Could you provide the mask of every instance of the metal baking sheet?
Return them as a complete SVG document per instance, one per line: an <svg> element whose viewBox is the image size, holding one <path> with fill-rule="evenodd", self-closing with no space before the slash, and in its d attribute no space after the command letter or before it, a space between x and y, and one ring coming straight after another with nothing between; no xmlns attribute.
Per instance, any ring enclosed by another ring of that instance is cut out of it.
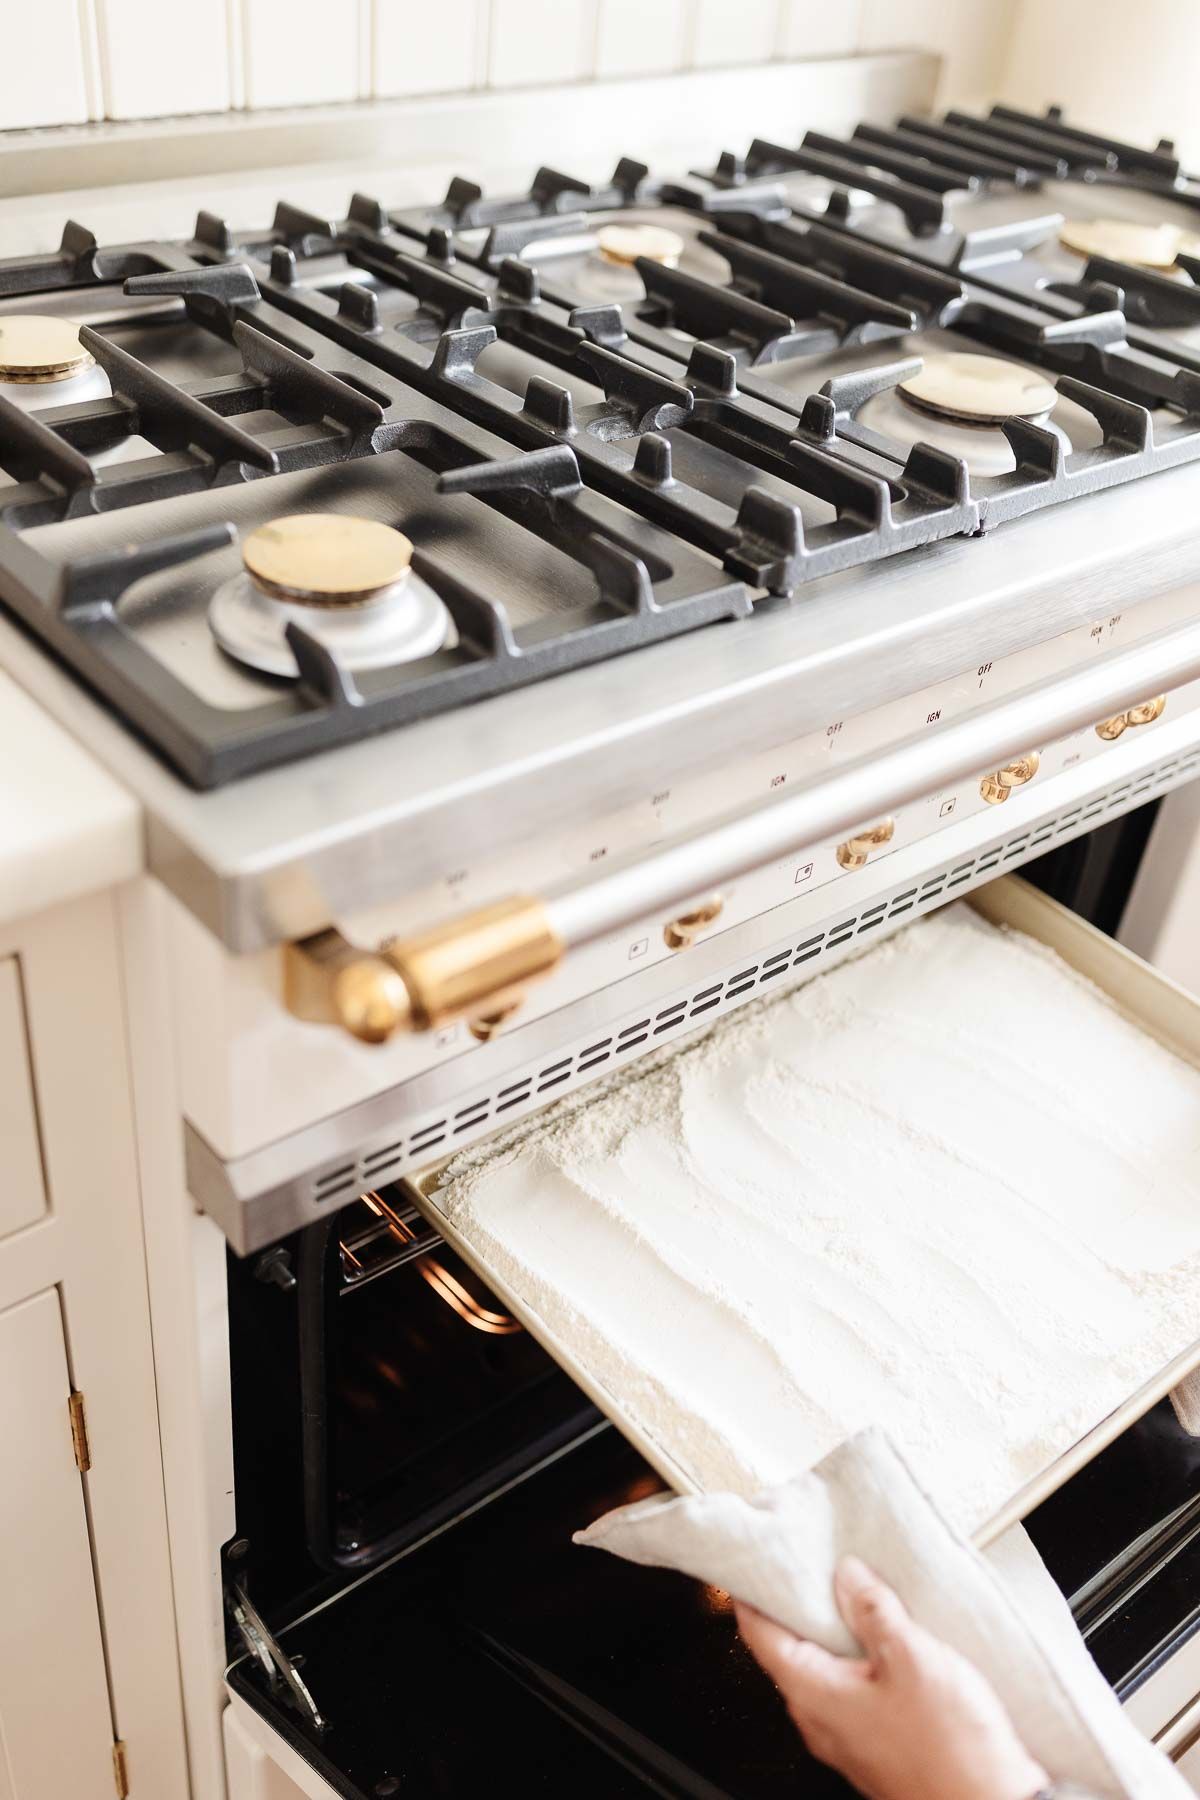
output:
<svg viewBox="0 0 1200 1800"><path fill-rule="evenodd" d="M1094 927L1018 878L1006 876L958 903L971 906L993 924L1006 925L1043 943L1104 992L1128 1018L1194 1066L1200 1069L1200 1001ZM438 1188L449 1159L442 1159L404 1182L415 1204L446 1240L476 1270L507 1307L542 1344L602 1412L607 1415L671 1488L681 1493L697 1492L696 1483L679 1467L668 1450L626 1415L618 1399L597 1381L531 1307L488 1267L438 1206ZM1199 1338L1150 1375L1140 1387L1030 1481L1022 1485L973 1535L981 1549L1031 1512L1200 1365Z"/></svg>

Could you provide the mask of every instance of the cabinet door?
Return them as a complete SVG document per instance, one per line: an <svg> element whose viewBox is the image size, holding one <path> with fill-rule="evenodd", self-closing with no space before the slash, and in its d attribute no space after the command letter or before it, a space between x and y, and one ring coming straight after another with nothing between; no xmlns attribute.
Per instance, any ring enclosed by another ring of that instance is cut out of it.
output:
<svg viewBox="0 0 1200 1800"><path fill-rule="evenodd" d="M0 1313L0 1800L112 1800L112 1725L82 1483L73 1452L68 1405L70 1391L57 1290L49 1290Z"/></svg>

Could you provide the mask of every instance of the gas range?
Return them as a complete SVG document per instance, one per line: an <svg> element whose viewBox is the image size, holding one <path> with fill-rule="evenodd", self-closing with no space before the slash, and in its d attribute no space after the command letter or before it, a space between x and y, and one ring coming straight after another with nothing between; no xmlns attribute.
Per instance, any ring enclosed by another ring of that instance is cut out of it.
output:
<svg viewBox="0 0 1200 1800"><path fill-rule="evenodd" d="M1050 186L1156 217L1187 212L1190 188L1165 151L1081 150L1077 159L947 123L944 166L914 149L915 120L804 148L720 157L708 172L658 175L626 157L597 184L543 167L523 193L492 197L461 177L425 209L354 195L340 218L284 201L262 228L243 229L202 210L189 238L108 246L72 223L56 252L0 263L0 342L23 317L79 327L76 360L25 345L26 376L0 385L0 603L4 660L145 802L150 868L230 950L263 950L413 896L418 917L435 916L452 874L455 905L497 890L514 858L551 886L574 882L575 858L550 846L586 835L590 872L631 866L620 918L632 918L646 849L743 808L781 745L825 745L792 758L791 785L869 755L875 772L799 829L831 833L898 800L879 762L889 705L944 728L979 703L978 666L1012 693L1076 632L1107 649L1171 621L1153 603L1200 575L1190 515L1200 396L1187 342L1134 329L1128 293L1085 276L1083 297L1023 280L951 246L1032 240ZM937 784L1000 753L997 725L936 768ZM1072 730L1063 689L1043 728ZM280 519L309 532L277 556ZM980 206L1023 224L970 224ZM1084 705L1108 705L1099 673Z"/></svg>
<svg viewBox="0 0 1200 1800"><path fill-rule="evenodd" d="M177 1436L165 1452L183 1677L198 1791L252 1789L267 1757L313 1794L368 1795L424 1769L462 1784L493 1766L497 1732L607 1795L615 1766L510 1678L538 1665L642 1742L652 1785L775 1791L788 1746L748 1764L738 1747L767 1740L720 1660L721 1617L687 1595L622 1595L606 1637L603 1593L543 1548L648 1475L421 1215L402 1184L438 1160L615 1075L1005 873L1052 857L1108 925L1126 896L1160 795L1155 837L1200 771L1200 575L1190 346L1135 339L1133 316L940 256L941 235L884 229L881 197L804 170L644 169L609 145L595 181L545 168L516 193L430 179L423 208L409 167L326 213L329 169L297 171L276 211L212 195L190 231L161 195L97 198L56 249L0 264L0 662L143 806L146 876L114 895L142 1162L157 1379ZM1110 1630L1125 1546L1163 1525L1139 1513L1078 1550L1098 1490L1186 1500L1192 1464L1164 1406L1038 1539L1072 1595L1103 1569L1096 1656L1133 1705L1156 1732L1196 1691L1178 1653L1179 1582L1153 1582ZM721 1682L640 1714L577 1651L582 1611L597 1620L602 1663L659 1677L689 1631ZM755 91L739 122L723 103L692 112L788 145L793 71L721 77ZM436 1588L445 1628L423 1658L425 1710L394 1706L396 1622L420 1630ZM223 1608L274 1638L279 1694L239 1659L218 1719ZM1022 169L966 195L1041 217L1064 172ZM668 1621L664 1657L643 1658L647 1603ZM1147 208L1153 168L1105 190ZM443 1731L440 1692L489 1733Z"/></svg>

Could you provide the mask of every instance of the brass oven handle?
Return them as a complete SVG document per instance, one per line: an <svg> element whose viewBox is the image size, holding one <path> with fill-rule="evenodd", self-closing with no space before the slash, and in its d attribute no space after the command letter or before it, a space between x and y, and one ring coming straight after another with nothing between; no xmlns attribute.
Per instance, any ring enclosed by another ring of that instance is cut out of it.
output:
<svg viewBox="0 0 1200 1800"><path fill-rule="evenodd" d="M529 984L553 972L565 948L540 899L517 895L413 937L389 939L374 951L353 946L337 929L328 929L284 948L284 1000L291 1014L306 1021L337 1024L361 1041L379 1045L399 1033L433 1029L461 1018L496 1018L519 1005Z"/></svg>
<svg viewBox="0 0 1200 1800"><path fill-rule="evenodd" d="M454 1018L475 1019L487 1033L522 996L528 983L553 971L567 947L582 946L692 902L684 921L692 922L695 898L809 845L838 840L847 830L861 837L861 820L889 813L991 767L1022 743L1052 741L1124 711L1125 725L1150 723L1164 708L1159 692L1200 678L1200 621L1192 620L1048 682L1039 683L942 726L935 734L919 732L881 754L867 754L751 813L739 809L697 834L672 839L645 855L622 858L597 878L553 892L543 901L520 896L414 939L392 942L374 951L356 948L331 929L285 948L285 995L289 1008L300 1018L340 1023L366 1042L382 1042L398 1031L422 1030ZM989 798L1002 800L1037 772L1032 751L996 769ZM1127 696L1138 692L1159 696L1130 708Z"/></svg>

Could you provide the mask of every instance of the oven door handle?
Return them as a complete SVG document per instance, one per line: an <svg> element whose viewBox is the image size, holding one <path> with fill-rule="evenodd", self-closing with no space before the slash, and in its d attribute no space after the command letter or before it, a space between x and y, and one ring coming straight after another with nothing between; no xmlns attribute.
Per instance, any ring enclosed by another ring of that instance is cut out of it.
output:
<svg viewBox="0 0 1200 1800"><path fill-rule="evenodd" d="M1030 687L882 751L862 756L786 797L615 864L598 877L538 897L518 896L464 916L421 936L386 943L373 951L352 947L335 929L321 932L285 950L285 998L297 1017L340 1024L364 1041L382 1042L399 1031L432 1029L462 1017L478 1022L482 1034L519 1004L528 986L557 968L566 950L598 940L658 913L672 916L667 940L681 948L719 915L721 886L769 863L840 838L839 862L854 869L891 836L891 813L967 777L981 778L1001 800L1036 774L1039 746L1091 726L1103 726L1108 737L1158 717L1167 692L1200 677L1200 620L1101 655L1084 667Z"/></svg>

